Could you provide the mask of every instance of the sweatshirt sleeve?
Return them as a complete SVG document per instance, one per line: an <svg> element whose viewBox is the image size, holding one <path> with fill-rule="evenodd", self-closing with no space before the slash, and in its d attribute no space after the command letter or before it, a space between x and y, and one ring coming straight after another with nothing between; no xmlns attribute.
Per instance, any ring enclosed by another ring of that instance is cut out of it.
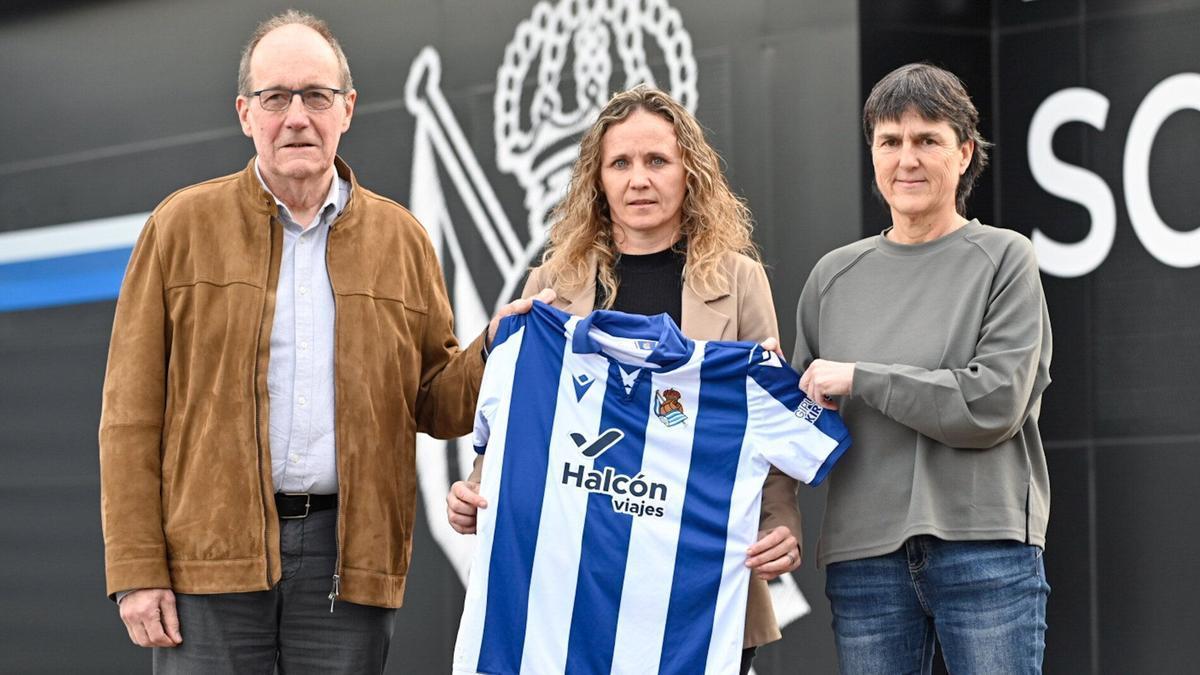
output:
<svg viewBox="0 0 1200 675"><path fill-rule="evenodd" d="M102 395L102 408L99 432L99 456L101 487L101 509L108 594L139 588L171 588L161 506L162 473L161 451L166 401L167 362L169 357L170 329L165 303L164 279L158 251L156 226L152 216L144 228L132 252L117 304Z"/></svg>
<svg viewBox="0 0 1200 675"><path fill-rule="evenodd" d="M1050 338L1048 315L1032 247L1027 242L1009 247L999 263L981 326L958 326L959 333L978 334L973 358L963 367L930 370L901 364L885 364L859 361L855 367L852 394L896 421L950 447L984 449L996 446L1016 434L1049 383Z"/></svg>
<svg viewBox="0 0 1200 675"><path fill-rule="evenodd" d="M820 283L818 279L819 264L811 273L803 288L797 306L797 335L790 363L797 372L803 373L820 352L818 342L820 310Z"/></svg>

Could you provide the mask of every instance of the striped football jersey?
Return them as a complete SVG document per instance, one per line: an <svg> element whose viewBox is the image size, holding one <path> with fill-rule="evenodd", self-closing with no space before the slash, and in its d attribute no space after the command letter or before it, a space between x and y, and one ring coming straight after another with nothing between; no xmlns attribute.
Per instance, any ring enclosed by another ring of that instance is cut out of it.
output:
<svg viewBox="0 0 1200 675"><path fill-rule="evenodd" d="M478 512L478 539L454 656L454 673L665 673L738 673L750 573L745 564L747 548L756 540L762 487L771 464L809 485L819 484L851 442L840 416L813 403L798 388L799 375L773 353L749 342L689 341L666 314L649 317L600 310L580 319L536 301L531 312L503 319L486 367L477 410L474 439L477 452L486 451L481 490L490 507Z"/></svg>

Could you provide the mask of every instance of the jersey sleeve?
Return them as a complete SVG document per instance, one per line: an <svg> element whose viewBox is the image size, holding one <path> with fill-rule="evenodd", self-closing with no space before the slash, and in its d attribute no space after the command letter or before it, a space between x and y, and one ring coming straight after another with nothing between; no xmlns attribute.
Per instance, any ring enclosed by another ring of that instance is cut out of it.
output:
<svg viewBox="0 0 1200 675"><path fill-rule="evenodd" d="M757 453L772 465L799 480L813 486L819 485L851 443L849 432L837 412L822 408L806 396L799 386L800 375L772 352L755 347L751 353L747 376L748 431Z"/></svg>
<svg viewBox="0 0 1200 675"><path fill-rule="evenodd" d="M500 321L484 371L475 413L472 440L475 451L480 454L485 453L491 434L491 429L501 403L506 397L511 387L516 359L527 318L524 313L506 317Z"/></svg>

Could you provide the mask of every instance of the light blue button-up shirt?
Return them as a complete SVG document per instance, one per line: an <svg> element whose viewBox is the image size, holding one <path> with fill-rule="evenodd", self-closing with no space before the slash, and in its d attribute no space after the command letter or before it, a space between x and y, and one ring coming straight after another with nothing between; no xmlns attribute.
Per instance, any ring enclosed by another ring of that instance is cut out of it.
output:
<svg viewBox="0 0 1200 675"><path fill-rule="evenodd" d="M335 304L326 262L326 247L333 222L346 206L350 196L351 185L335 174L325 201L313 222L303 226L296 222L285 205L276 197L284 235L271 338L268 374L269 404L269 445L275 491L329 494L337 493L334 380L334 338Z"/></svg>

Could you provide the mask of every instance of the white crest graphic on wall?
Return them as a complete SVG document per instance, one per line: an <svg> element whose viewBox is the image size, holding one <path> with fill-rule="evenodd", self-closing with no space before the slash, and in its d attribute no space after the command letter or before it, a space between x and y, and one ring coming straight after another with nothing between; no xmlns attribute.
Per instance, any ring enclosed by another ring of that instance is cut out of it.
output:
<svg viewBox="0 0 1200 675"><path fill-rule="evenodd" d="M662 0L561 0L537 2L530 17L519 24L499 66L493 103L496 169L513 176L524 191L524 231L520 233L500 202L440 88L441 60L435 48L425 47L410 67L406 88L406 106L416 120L409 208L427 229L446 271L459 339L468 343L483 330L494 310L511 299L542 246L553 206L564 196L581 134L591 125L612 93L644 82L663 88L694 113L698 101L696 60L679 12ZM448 443L422 435L418 437L417 460L421 496L430 531L464 582L475 540L455 533L446 522L444 497L451 482L469 473L475 454L468 439ZM771 587L781 626L810 611L793 579L787 575ZM657 79L648 59L647 45L664 61L653 69L666 78ZM450 203L470 221L451 218ZM479 250L486 250L491 260L480 262Z"/></svg>

